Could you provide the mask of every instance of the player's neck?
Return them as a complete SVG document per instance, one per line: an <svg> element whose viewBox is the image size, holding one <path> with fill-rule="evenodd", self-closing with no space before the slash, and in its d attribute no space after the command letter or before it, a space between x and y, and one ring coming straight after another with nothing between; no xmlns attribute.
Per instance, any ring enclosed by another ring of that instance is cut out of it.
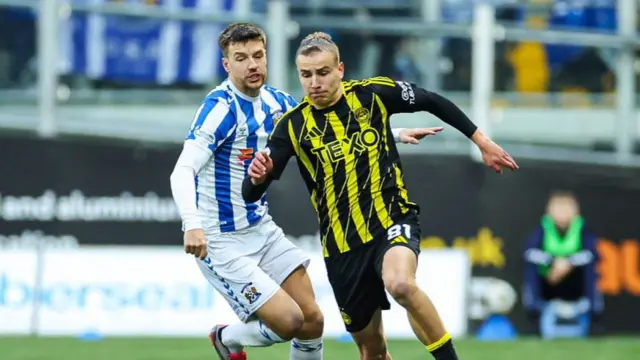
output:
<svg viewBox="0 0 640 360"><path fill-rule="evenodd" d="M247 100L253 100L259 96L260 92L260 88L256 89L251 89L247 88L242 84L236 84L232 78L230 76L229 80L229 84L233 91L237 93L239 95L247 98Z"/></svg>

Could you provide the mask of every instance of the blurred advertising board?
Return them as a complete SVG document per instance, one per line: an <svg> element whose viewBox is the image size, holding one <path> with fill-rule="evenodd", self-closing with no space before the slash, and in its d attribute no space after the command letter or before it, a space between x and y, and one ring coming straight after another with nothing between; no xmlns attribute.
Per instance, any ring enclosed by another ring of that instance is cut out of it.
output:
<svg viewBox="0 0 640 360"><path fill-rule="evenodd" d="M410 198L421 206L422 249L454 248L467 250L473 266L473 278L470 288L468 313L473 322L481 323L491 311L498 293L502 294L500 307L507 307L510 318L520 332L529 333L535 328L524 316L520 299L524 265L521 259L526 239L538 224L545 210L548 194L554 190L569 190L577 196L586 223L599 238L599 286L605 297L605 311L601 324L606 333L640 333L640 324L628 321L626 316L640 308L640 226L636 218L640 211L640 170L613 167L520 160L521 171L497 175L482 165L463 157L428 154L416 155L403 154L401 158ZM179 246L182 242L179 216L171 198L169 177L180 150L179 146L148 148L125 143L78 141L48 141L8 138L0 138L0 152L7 154L0 163L0 249L31 248L36 244L44 244L50 248L71 248L84 245ZM318 248L317 218L309 201L300 200L308 194L292 161L280 180L269 188L270 212L291 240L310 249Z"/></svg>
<svg viewBox="0 0 640 360"><path fill-rule="evenodd" d="M180 247L123 247L111 246L61 250L50 250L37 257L35 251L17 250L0 252L0 334L27 334L34 330L41 335L79 335L90 333L106 336L205 336L216 323L233 323L238 321L230 306L204 279L192 256L184 254ZM470 274L470 263L466 252L458 250L437 250L422 252L417 278L419 283L433 298L440 311L444 321L453 336L463 336L467 331L466 296ZM319 304L325 316L325 336L338 337L345 334L344 325L325 272L322 255L313 254L309 272ZM384 313L385 330L390 338L413 338L405 310L392 300L392 309ZM447 277L440 276L446 271Z"/></svg>
<svg viewBox="0 0 640 360"><path fill-rule="evenodd" d="M169 177L180 149L172 146L170 150L149 150L128 144L121 144L114 140L94 142L84 141L48 141L23 138L2 137L0 141L0 150L4 155L0 164L0 220L0 248L26 248L41 244L53 248L71 248L87 244L93 245L122 244L141 245L150 244L181 245L180 218L170 193Z"/></svg>

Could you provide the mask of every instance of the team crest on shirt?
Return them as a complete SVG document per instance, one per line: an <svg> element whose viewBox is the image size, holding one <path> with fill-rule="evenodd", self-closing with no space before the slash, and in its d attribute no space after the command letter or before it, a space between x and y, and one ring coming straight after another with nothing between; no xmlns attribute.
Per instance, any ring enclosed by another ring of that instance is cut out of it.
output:
<svg viewBox="0 0 640 360"><path fill-rule="evenodd" d="M244 286L241 291L241 292L245 298L249 301L249 304L252 304L260 298L262 294L256 289L252 282L245 284Z"/></svg>
<svg viewBox="0 0 640 360"><path fill-rule="evenodd" d="M354 111L354 115L357 121L360 122L365 122L369 121L370 117L369 111L365 108L361 108L363 107L359 108Z"/></svg>
<svg viewBox="0 0 640 360"><path fill-rule="evenodd" d="M282 111L278 110L277 110L271 114L273 120L274 126L277 125L277 124L283 116L284 115Z"/></svg>
<svg viewBox="0 0 640 360"><path fill-rule="evenodd" d="M240 125L237 127L236 134L237 137L244 137L249 135L249 128L247 123Z"/></svg>

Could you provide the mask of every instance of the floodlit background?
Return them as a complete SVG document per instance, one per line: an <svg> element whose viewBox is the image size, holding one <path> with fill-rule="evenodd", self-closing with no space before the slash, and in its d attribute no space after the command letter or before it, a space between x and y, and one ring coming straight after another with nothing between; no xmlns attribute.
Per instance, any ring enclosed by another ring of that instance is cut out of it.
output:
<svg viewBox="0 0 640 360"><path fill-rule="evenodd" d="M421 205L422 249L418 281L434 299L457 342L461 359L635 359L640 353L640 324L632 320L640 305L640 228L636 222L640 209L640 148L637 103L638 63L638 0L28 0L0 0L0 358L8 360L45 359L199 359L213 356L206 337L213 324L237 321L227 305L204 281L192 259L182 253L180 223L169 189L169 176L194 113L205 94L225 77L216 38L226 23L250 20L268 31L269 84L302 98L293 59L298 42L311 31L328 31L340 47L348 79L383 76L415 83L450 98L519 162L522 171L498 176L482 166L468 140L451 128L415 146L400 145L409 194ZM575 196L587 225L597 239L596 287L604 297L604 312L593 320L589 337L563 341L551 346L538 335L538 322L525 312L525 244L546 210L548 195L555 191L568 191ZM326 359L357 359L356 346L348 341L325 274L316 231L318 224L296 170L290 170L270 191L270 211L291 239L314 255L310 271L318 300L326 316ZM400 359L423 359L429 356L411 333L401 308L396 304L384 319L393 357ZM442 123L427 113L396 115L391 122L398 127L434 126ZM287 345L249 351L250 359L286 359ZM482 342L486 336L500 342Z"/></svg>

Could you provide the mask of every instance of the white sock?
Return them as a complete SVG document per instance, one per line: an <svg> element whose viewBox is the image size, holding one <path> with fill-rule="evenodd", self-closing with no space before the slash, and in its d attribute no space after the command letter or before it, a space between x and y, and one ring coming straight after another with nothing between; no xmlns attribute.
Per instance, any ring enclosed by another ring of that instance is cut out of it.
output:
<svg viewBox="0 0 640 360"><path fill-rule="evenodd" d="M291 341L290 356L290 360L323 360L323 345L322 338L317 338L319 339L305 340L294 339Z"/></svg>
<svg viewBox="0 0 640 360"><path fill-rule="evenodd" d="M240 323L229 325L223 329L221 335L222 342L232 353L241 352L244 346L253 347L266 347L276 343L281 343L286 342L260 321L253 321L246 323Z"/></svg>

